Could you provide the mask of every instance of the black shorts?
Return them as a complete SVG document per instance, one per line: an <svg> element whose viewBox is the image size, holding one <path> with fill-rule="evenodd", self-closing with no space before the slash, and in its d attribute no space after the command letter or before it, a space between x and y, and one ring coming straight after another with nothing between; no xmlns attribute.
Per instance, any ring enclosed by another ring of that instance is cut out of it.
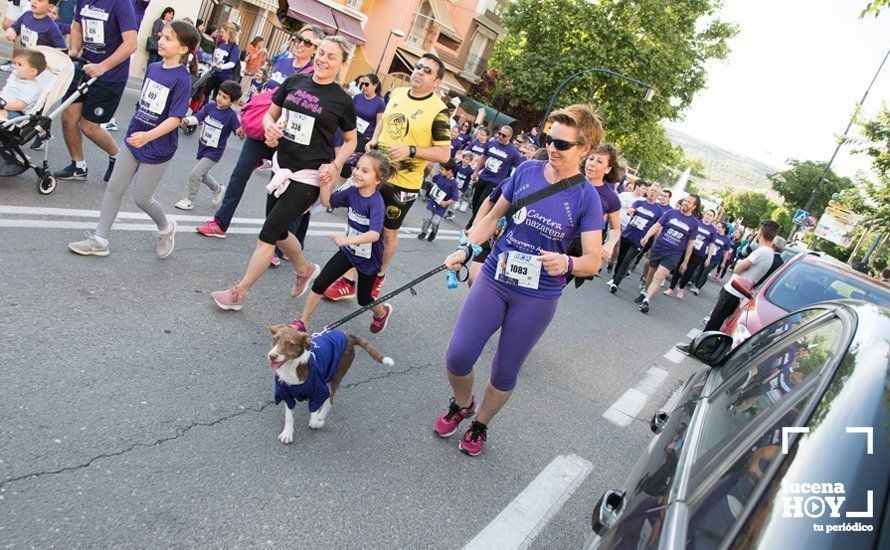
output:
<svg viewBox="0 0 890 550"><path fill-rule="evenodd" d="M416 200L419 192L415 190L408 190L394 186L388 183L384 183L379 190L383 198L386 207L384 225L384 229L397 230L401 227L408 212Z"/></svg>
<svg viewBox="0 0 890 550"><path fill-rule="evenodd" d="M473 257L472 262L484 264L484 263L491 252L491 247L487 241L481 247L481 252Z"/></svg>
<svg viewBox="0 0 890 550"><path fill-rule="evenodd" d="M121 100L126 86L126 82L105 82L97 79L90 87L87 93L76 100L75 103L83 103L82 118L88 121L100 124L109 122L113 118ZM65 95L66 100L75 92L83 74L77 70L71 85Z"/></svg>
<svg viewBox="0 0 890 550"><path fill-rule="evenodd" d="M653 252L650 253L649 262L650 268L654 269L660 266L662 266L672 272L678 267L681 262L680 257L672 256L666 256L661 253Z"/></svg>

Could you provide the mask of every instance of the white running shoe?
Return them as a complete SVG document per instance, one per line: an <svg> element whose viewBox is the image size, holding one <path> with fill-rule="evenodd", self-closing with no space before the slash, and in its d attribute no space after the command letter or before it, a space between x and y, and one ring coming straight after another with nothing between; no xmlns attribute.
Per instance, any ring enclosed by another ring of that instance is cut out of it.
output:
<svg viewBox="0 0 890 550"><path fill-rule="evenodd" d="M183 199L174 204L175 208L182 210L194 210L194 203L187 198L183 198Z"/></svg>
<svg viewBox="0 0 890 550"><path fill-rule="evenodd" d="M88 232L83 233L87 238L86 240L69 243L68 247L74 253L85 256L91 256L89 255L104 257L109 255L108 241Z"/></svg>
<svg viewBox="0 0 890 550"><path fill-rule="evenodd" d="M226 186L221 185L218 191L213 193L212 205L217 208L221 203L225 194Z"/></svg>
<svg viewBox="0 0 890 550"><path fill-rule="evenodd" d="M116 125L116 121L113 117L109 122L102 124L101 123L101 127L107 131L116 131L118 130L118 126Z"/></svg>
<svg viewBox="0 0 890 550"><path fill-rule="evenodd" d="M176 221L168 218L168 222L171 227L169 228L167 232L158 234L157 254L159 258L163 259L168 257L173 252L175 244L175 234L177 226Z"/></svg>

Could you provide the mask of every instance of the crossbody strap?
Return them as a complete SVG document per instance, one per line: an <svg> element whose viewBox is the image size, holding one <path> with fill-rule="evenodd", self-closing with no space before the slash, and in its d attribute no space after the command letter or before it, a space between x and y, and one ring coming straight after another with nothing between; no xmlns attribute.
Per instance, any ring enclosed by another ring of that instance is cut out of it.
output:
<svg viewBox="0 0 890 550"><path fill-rule="evenodd" d="M526 197L523 197L512 203L505 217L509 219L517 212L523 208L542 200L552 195L571 188L586 181L586 177L580 174L575 175L564 179L537 191Z"/></svg>

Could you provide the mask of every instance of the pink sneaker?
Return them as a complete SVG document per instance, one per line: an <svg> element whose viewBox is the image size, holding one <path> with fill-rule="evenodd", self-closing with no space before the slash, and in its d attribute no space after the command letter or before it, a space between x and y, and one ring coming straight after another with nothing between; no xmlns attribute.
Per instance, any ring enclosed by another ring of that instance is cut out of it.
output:
<svg viewBox="0 0 890 550"><path fill-rule="evenodd" d="M371 295L374 300L378 299L385 279L385 275L381 276L377 275L372 286Z"/></svg>
<svg viewBox="0 0 890 550"><path fill-rule="evenodd" d="M238 311L242 308L244 300L244 296L238 291L236 285L226 290L211 292L210 296L219 307L224 310L229 310Z"/></svg>
<svg viewBox="0 0 890 550"><path fill-rule="evenodd" d="M214 220L211 220L203 225L196 227L196 231L204 236L220 238L226 238L226 232L222 230L218 223Z"/></svg>
<svg viewBox="0 0 890 550"><path fill-rule="evenodd" d="M307 326L299 319L294 319L290 324L289 326L294 329L298 331L305 332L307 332Z"/></svg>
<svg viewBox="0 0 890 550"><path fill-rule="evenodd" d="M275 254L273 254L273 256L270 262L271 267L279 267L281 264L281 259Z"/></svg>
<svg viewBox="0 0 890 550"><path fill-rule="evenodd" d="M477 456L481 454L483 450L484 444L487 439L487 426L477 421L473 421L470 427L461 439L458 447L461 452L469 456Z"/></svg>
<svg viewBox="0 0 890 550"><path fill-rule="evenodd" d="M475 396L473 396L468 407L462 408L457 404L454 397L451 398L449 405L449 411L437 420L434 427L434 431L441 437L449 437L456 431L460 423L465 419L471 417L475 414Z"/></svg>
<svg viewBox="0 0 890 550"><path fill-rule="evenodd" d="M663 295L668 296L672 296L674 292L672 288L671 290L670 288L664 291L663 290Z"/></svg>
<svg viewBox="0 0 890 550"><path fill-rule="evenodd" d="M324 291L324 297L333 301L338 301L344 299L354 298L357 292L355 283L341 277Z"/></svg>
<svg viewBox="0 0 890 550"><path fill-rule="evenodd" d="M677 296L676 294L677 299L682 300L684 296L684 291L683 289L679 289L677 292Z"/></svg>
<svg viewBox="0 0 890 550"><path fill-rule="evenodd" d="M370 330L371 333L376 334L382 332L387 327L390 316L393 311L393 307L388 302L381 305L386 311L384 315L380 317L373 315Z"/></svg>
<svg viewBox="0 0 890 550"><path fill-rule="evenodd" d="M309 285L318 275L320 271L320 267L316 264L310 263L304 275L295 274L295 279L293 287L291 291L291 297L298 298L304 295L307 290Z"/></svg>

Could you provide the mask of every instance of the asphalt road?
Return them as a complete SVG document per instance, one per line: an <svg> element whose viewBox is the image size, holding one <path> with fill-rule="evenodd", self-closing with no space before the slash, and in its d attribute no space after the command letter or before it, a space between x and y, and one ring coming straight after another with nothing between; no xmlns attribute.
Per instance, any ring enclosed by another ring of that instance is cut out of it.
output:
<svg viewBox="0 0 890 550"><path fill-rule="evenodd" d="M492 424L484 455L471 459L457 452L457 439L441 440L430 429L449 399L443 355L466 289L449 290L438 276L394 299L395 313L386 333L369 335L370 316L351 321L345 328L367 337L395 361L395 366L380 366L361 356L350 372L322 432L308 430L306 409L298 408L294 443L285 447L276 440L283 421L281 408L272 405L273 379L265 356L270 346L269 324L290 321L304 301L288 297L293 273L285 267L270 271L251 293L242 312L222 312L210 301L209 292L237 281L254 246L258 226L247 221L224 241L193 234L191 221L212 217L209 193L203 189L191 218L181 218L174 256L159 261L149 220L121 219L132 230L112 232L109 258L82 258L69 253L65 245L94 224L103 191L104 155L88 144L89 182L63 182L49 197L36 194L34 173L0 180L0 442L0 539L5 547L193 547L460 548L474 538L558 456L577 455L593 468L534 537L532 548L578 548L589 534L589 514L599 494L622 481L649 440L648 419L699 365L688 358L677 364L663 357L711 309L718 286L712 282L701 296L679 301L659 296L646 316L631 303L636 286L630 281L613 297L600 279L564 293L556 318L526 364L513 399ZM394 289L439 263L455 246L453 239L424 243L406 234L385 288ZM198 141L184 137L157 196L169 214L184 215L171 206L183 196ZM612 404L648 376L653 368L667 373L626 427L602 417ZM308 258L323 264L335 249L328 236L346 218L336 213L316 216L307 243ZM252 178L238 217L262 218L264 173ZM356 303L323 304L315 314L319 326L351 312ZM241 147L236 138L214 174L226 181ZM477 391L482 390L494 348L492 340L478 363ZM69 162L61 139L50 144L50 164L59 168ZM128 122L137 94L128 90L118 118ZM405 226L419 227L422 210L415 207ZM120 216L138 211L127 196Z"/></svg>

